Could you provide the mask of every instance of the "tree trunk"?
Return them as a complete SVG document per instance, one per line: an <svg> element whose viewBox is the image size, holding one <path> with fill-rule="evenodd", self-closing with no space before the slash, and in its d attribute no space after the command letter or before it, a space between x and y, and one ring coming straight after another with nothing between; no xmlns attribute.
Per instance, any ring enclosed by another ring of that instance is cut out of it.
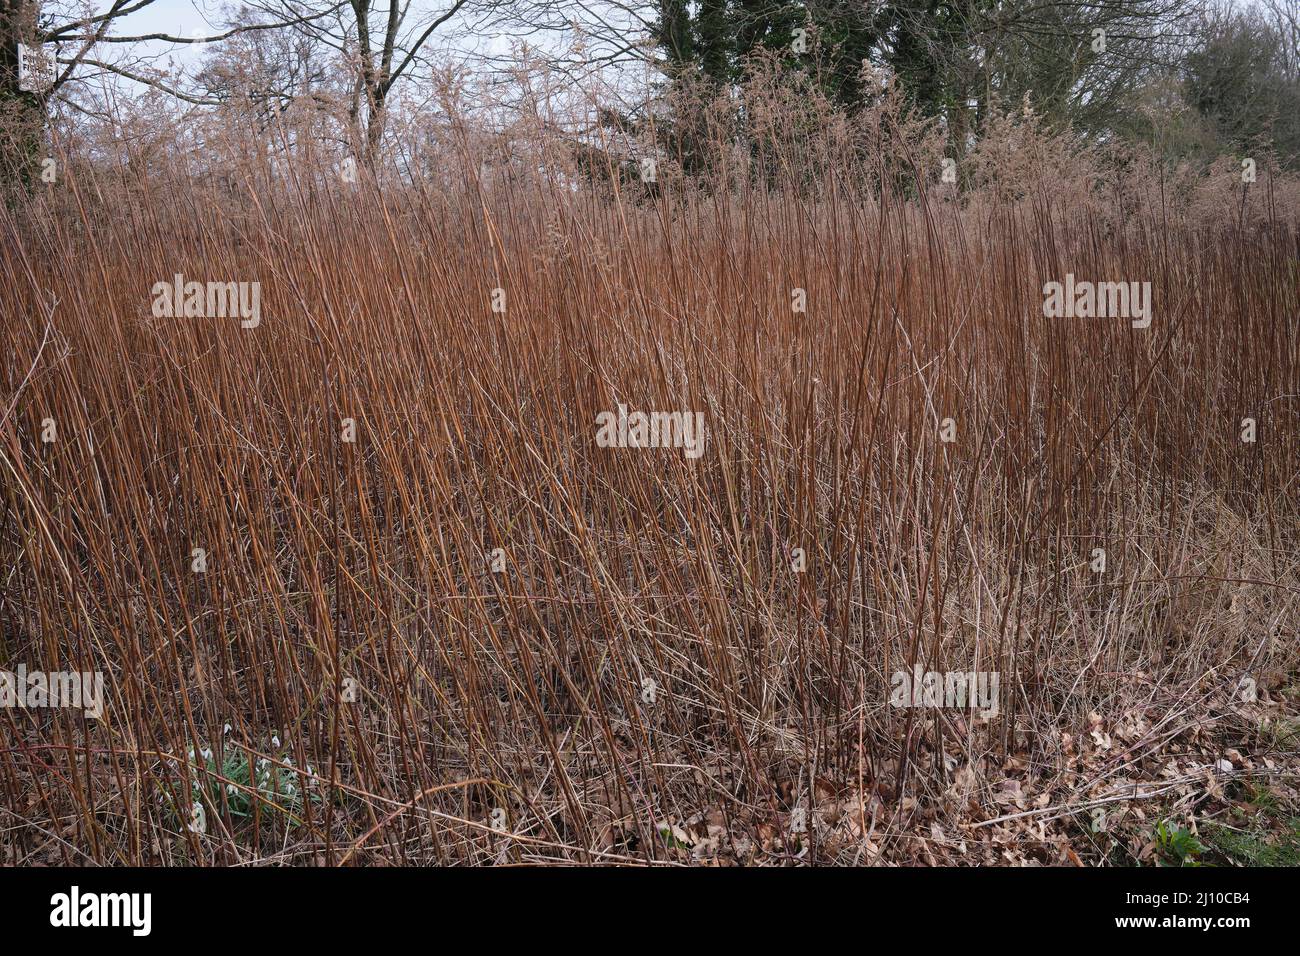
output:
<svg viewBox="0 0 1300 956"><path fill-rule="evenodd" d="M19 42L35 42L35 5L29 0L0 0L0 175L5 186L18 182L26 187L32 183L39 165L45 121L45 97L41 94L20 90L17 47Z"/></svg>
<svg viewBox="0 0 1300 956"><path fill-rule="evenodd" d="M371 92L369 97L365 144L364 162L367 167L373 169L379 159L380 149L386 118L385 110L386 102L386 92Z"/></svg>

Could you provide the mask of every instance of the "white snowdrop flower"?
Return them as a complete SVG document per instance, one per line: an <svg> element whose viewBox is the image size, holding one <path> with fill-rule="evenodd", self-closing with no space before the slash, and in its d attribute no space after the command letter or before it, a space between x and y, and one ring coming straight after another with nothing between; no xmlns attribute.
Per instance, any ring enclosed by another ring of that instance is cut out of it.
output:
<svg viewBox="0 0 1300 956"><path fill-rule="evenodd" d="M188 826L188 830L193 833L200 834L206 833L206 816L202 803L196 800L192 806L190 815L191 821Z"/></svg>
<svg viewBox="0 0 1300 956"><path fill-rule="evenodd" d="M223 729L223 735L228 735L232 728L230 723L225 723Z"/></svg>
<svg viewBox="0 0 1300 956"><path fill-rule="evenodd" d="M205 761L211 760L213 755L213 751L209 748L205 748L200 751L201 755Z"/></svg>
<svg viewBox="0 0 1300 956"><path fill-rule="evenodd" d="M282 745L278 735L273 734L271 738L271 742L274 747L278 748Z"/></svg>

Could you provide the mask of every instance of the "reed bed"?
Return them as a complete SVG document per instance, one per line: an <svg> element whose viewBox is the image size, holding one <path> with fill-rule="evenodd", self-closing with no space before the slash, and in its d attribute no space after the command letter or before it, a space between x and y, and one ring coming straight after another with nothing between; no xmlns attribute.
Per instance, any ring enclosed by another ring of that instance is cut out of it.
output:
<svg viewBox="0 0 1300 956"><path fill-rule="evenodd" d="M563 139L506 158L471 136L450 137L436 163L335 176L331 166L256 155L198 175L184 162L107 165L70 157L58 186L0 214L0 573L0 665L103 672L103 719L68 710L0 710L0 824L8 862L188 864L898 862L979 852L1010 776L1063 803L1153 752L1189 720L1229 709L1246 676L1267 704L1293 681L1297 661L1300 300L1295 185L1263 169L1256 185L1089 157L1067 136L1009 120L963 161L961 184L944 183L932 144L895 114L868 132L893 148L812 164L786 147L740 157L715 136L708 182L667 153L651 186L609 168L602 182L527 156L567 156ZM1151 283L1152 321L1043 317L1043 284L1069 275ZM999 673L999 713L891 707L891 675L916 668ZM597 416L619 408L702 413L704 450L599 447ZM154 285L185 280L260 283L260 319L155 316ZM1152 715L1150 730L1082 775L1070 766L1071 740L1136 713ZM947 850L931 825L969 841Z"/></svg>

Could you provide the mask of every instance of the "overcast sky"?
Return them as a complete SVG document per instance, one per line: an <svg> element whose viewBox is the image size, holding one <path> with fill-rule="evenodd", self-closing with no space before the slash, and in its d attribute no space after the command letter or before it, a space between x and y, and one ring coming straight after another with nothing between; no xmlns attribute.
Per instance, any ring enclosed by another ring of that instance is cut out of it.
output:
<svg viewBox="0 0 1300 956"><path fill-rule="evenodd" d="M242 5L205 0L156 0L142 9L114 20L109 35L125 36L159 33L181 36L205 36L222 32L223 14ZM206 45L151 41L144 44L100 45L93 55L112 62L114 55L160 54L154 65L163 66L169 56L181 67L191 66L201 59ZM509 36L478 33L471 38L456 44L459 49L504 54L510 50ZM450 0L413 0L413 8L404 32L413 32L416 26L447 9ZM432 38L426 48L437 49L440 35L444 37L457 21L455 17ZM98 12L105 12L112 6L111 0L90 0L88 6ZM66 22L84 15L78 10L69 16L61 17L55 22ZM386 10L387 0L377 0L378 10ZM66 46L63 55L71 55Z"/></svg>

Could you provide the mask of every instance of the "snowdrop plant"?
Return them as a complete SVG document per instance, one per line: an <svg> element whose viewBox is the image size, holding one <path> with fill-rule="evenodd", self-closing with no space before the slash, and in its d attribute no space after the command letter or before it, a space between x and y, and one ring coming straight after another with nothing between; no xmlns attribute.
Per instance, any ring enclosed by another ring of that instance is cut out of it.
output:
<svg viewBox="0 0 1300 956"><path fill-rule="evenodd" d="M303 773L297 769L277 733L271 733L269 756L261 756L253 749L224 739L218 755L208 746L190 746L183 765L172 757L164 762L173 773L189 775L188 799L184 788L178 786L166 796L160 795L159 802L171 810L178 826L183 824L189 832L201 834L207 831L207 811L225 812L236 821L252 816L255 810L261 817L275 819L278 815L296 823L302 809L304 792L299 776L305 776L312 800L319 803L316 774L309 763ZM222 737L228 738L231 725L225 724Z"/></svg>

